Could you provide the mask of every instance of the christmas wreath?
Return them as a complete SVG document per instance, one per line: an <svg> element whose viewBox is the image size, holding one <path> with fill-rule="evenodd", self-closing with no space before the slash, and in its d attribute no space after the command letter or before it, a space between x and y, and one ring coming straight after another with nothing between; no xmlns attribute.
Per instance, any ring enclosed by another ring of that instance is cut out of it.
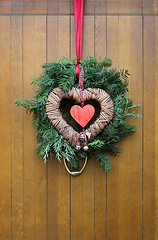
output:
<svg viewBox="0 0 158 240"><path fill-rule="evenodd" d="M75 89L79 89L79 83L76 77L76 65L74 60L63 58L58 58L52 63L46 63L42 66L43 70L42 74L37 78L33 78L31 85L37 86L36 87L35 95L29 99L16 99L15 103L18 107L21 106L25 108L27 114L32 114L33 119L33 123L37 131L37 143L36 154L43 158L44 162L55 153L58 160L61 160L62 156L70 163L72 167L78 166L79 160L86 157L89 159L93 156L100 161L101 166L104 166L106 172L112 168L112 165L109 156L112 155L117 155L121 152L118 146L118 141L127 136L133 134L136 130L135 125L126 123L126 118L135 117L140 117L140 115L135 113L134 108L140 107L140 105L133 105L133 101L127 98L126 93L128 90L128 78L129 74L128 70L124 70L118 71L113 68L109 68L112 64L112 60L105 57L104 61L99 62L93 57L88 57L81 59L80 63L84 70L84 76L83 94L87 94L88 89L95 89L91 95L95 94L98 88L100 92L100 96L104 96L104 90L111 99L106 101L112 101L113 112L109 119L97 134L92 134L88 137L88 130L86 136L88 140L86 150L82 146L80 150L73 143L69 141L70 137L66 138L67 133L63 134L56 126L57 122L53 125L49 115L49 103L46 111L46 106L53 91L55 103L59 102L59 115L66 124L79 134L81 131L81 126L73 117L70 113L71 106L79 105L71 91L75 91ZM101 101L95 97L87 97L85 103L93 106L95 110L95 114L85 127L85 131L91 127L91 125L97 121L102 110ZM85 136L81 134L77 138L81 140L81 147L84 140ZM57 89L63 97L59 99L55 89Z"/></svg>

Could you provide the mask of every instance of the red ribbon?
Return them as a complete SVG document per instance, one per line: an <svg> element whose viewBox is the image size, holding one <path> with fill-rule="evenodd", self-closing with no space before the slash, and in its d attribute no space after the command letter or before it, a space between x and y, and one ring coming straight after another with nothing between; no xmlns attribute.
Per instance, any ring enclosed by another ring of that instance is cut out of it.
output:
<svg viewBox="0 0 158 240"><path fill-rule="evenodd" d="M84 0L74 0L74 8L75 24L76 40L76 53L77 57L76 72L76 78L79 79L79 65L81 57L82 47L82 35L83 19L83 12Z"/></svg>
<svg viewBox="0 0 158 240"><path fill-rule="evenodd" d="M83 78L84 71L82 66L79 77L79 85L80 89L79 87L80 91L81 101L82 108L84 105L84 101L82 87L83 89L84 80L84 76Z"/></svg>

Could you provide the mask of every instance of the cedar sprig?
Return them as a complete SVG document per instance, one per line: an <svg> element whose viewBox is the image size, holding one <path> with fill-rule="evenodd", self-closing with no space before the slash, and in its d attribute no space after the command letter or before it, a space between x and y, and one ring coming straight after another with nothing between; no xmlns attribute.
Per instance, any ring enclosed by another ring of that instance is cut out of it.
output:
<svg viewBox="0 0 158 240"><path fill-rule="evenodd" d="M132 100L127 98L126 94L128 90L128 77L130 76L129 71L125 69L118 71L114 68L109 68L112 64L112 60L106 57L102 62L98 62L95 57L87 56L80 61L84 69L84 88L99 88L103 89L108 93L109 93L114 103L114 115L112 120L96 138L89 141L89 150L86 152L82 150L78 152L69 144L57 130L53 127L46 114L45 107L47 98L49 94L54 88L58 87L65 91L67 91L73 87L78 87L78 82L75 75L75 61L64 57L56 59L53 63L47 63L43 64L43 73L37 78L33 78L31 85L35 86L36 90L34 96L29 99L16 99L15 104L19 107L25 108L27 114L32 114L32 120L37 132L37 145L35 153L44 159L44 162L55 154L58 160L61 161L62 156L74 166L78 164L79 160L87 155L89 160L92 156L97 158L97 159L104 168L106 172L112 169L112 165L110 159L110 155L118 155L121 151L117 143L123 138L134 133L136 129L135 125L126 122L126 118L137 117L142 117L135 112L135 108L139 108L141 105L133 104ZM66 119L63 113L63 117Z"/></svg>

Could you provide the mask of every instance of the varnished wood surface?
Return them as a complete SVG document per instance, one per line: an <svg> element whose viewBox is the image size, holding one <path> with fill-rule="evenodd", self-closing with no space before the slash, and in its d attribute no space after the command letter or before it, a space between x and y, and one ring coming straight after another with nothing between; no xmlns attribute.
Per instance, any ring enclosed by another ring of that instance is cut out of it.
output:
<svg viewBox="0 0 158 240"><path fill-rule="evenodd" d="M45 165L42 159L34 155L36 143L36 134L32 124L31 117L26 115L25 111L14 106L14 99L18 97L30 98L36 90L30 85L32 76L40 76L42 63L53 61L54 57L63 56L76 58L75 43L74 16L69 16L70 10L73 14L72 1L47 2L23 1L20 6L17 1L0 1L1 8L0 25L0 87L0 114L0 200L0 240L19 239L58 240L94 240L157 240L157 208L158 204L157 197L158 176L157 169L158 145L158 99L157 95L158 91L157 76L158 52L157 48L158 40L158 16L137 15L141 13L148 14L155 14L157 10L157 1L142 1L144 8L138 6L138 1L98 1L86 1L85 12L91 13L91 16L84 16L83 39L83 48L82 55L95 55L98 60L106 55L113 60L113 67L129 69L131 73L128 96L136 103L145 105L136 111L143 115L143 119L132 119L128 120L137 126L137 133L122 140L119 144L123 152L117 157L112 157L113 170L106 174L96 159L90 159L82 175L75 177L70 177L63 165L54 157ZM112 15L105 16L112 13L126 14L126 16ZM94 16L94 11L103 14ZM21 14L35 14L28 16ZM5 14L13 14L11 17ZM41 17L36 14L44 14Z"/></svg>
<svg viewBox="0 0 158 240"><path fill-rule="evenodd" d="M120 142L122 153L116 161L113 157L114 165L115 179L113 176L113 172L107 175L107 204L108 234L109 239L141 239L142 235L142 161L141 163L142 155L142 123L141 119L130 119L130 122L137 124L137 133L131 137L128 137ZM115 61L118 61L118 69L123 68L124 65L130 71L132 75L130 79L129 91L128 95L135 102L142 104L142 22L140 17L134 16L130 16L126 17L123 16L119 17L108 17L107 21L110 25L107 32L108 36L107 40L107 44L112 46L106 50ZM115 40L112 36L111 29L114 29L115 33ZM119 54L125 52L127 54ZM141 113L142 109L139 110Z"/></svg>
<svg viewBox="0 0 158 240"><path fill-rule="evenodd" d="M84 7L84 14L97 14L101 15L108 14L140 14L138 15L145 14L149 14L153 15L158 14L158 0L131 0L127 1L123 0L85 0ZM12 0L14 1L8 0L0 0L0 14L39 14L41 15L46 14L50 15L53 14L74 14L73 4L73 0L37 0L22 0L24 1L16 0Z"/></svg>
<svg viewBox="0 0 158 240"><path fill-rule="evenodd" d="M12 114L11 115L12 110L11 106L13 106L12 104L11 89L12 91L11 78L10 60L11 55L10 48L10 17L0 17L0 32L1 30L0 39L0 56L1 54L0 63L0 79L1 77L0 86L0 100L1 104L0 109L1 114L0 121L0 162L0 220L1 224L0 225L0 239L11 239L12 207L13 202L12 199L12 163L13 159L12 154L12 122L11 118ZM21 117L21 112L19 112L19 117Z"/></svg>

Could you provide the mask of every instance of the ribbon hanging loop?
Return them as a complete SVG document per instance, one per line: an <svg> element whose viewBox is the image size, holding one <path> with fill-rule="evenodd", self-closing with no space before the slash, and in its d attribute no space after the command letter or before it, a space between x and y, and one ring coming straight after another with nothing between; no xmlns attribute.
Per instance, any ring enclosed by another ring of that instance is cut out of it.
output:
<svg viewBox="0 0 158 240"><path fill-rule="evenodd" d="M75 25L76 42L76 53L77 57L76 72L76 78L79 79L79 66L81 58L82 48L82 37L83 21L83 12L84 0L74 0L74 9Z"/></svg>

